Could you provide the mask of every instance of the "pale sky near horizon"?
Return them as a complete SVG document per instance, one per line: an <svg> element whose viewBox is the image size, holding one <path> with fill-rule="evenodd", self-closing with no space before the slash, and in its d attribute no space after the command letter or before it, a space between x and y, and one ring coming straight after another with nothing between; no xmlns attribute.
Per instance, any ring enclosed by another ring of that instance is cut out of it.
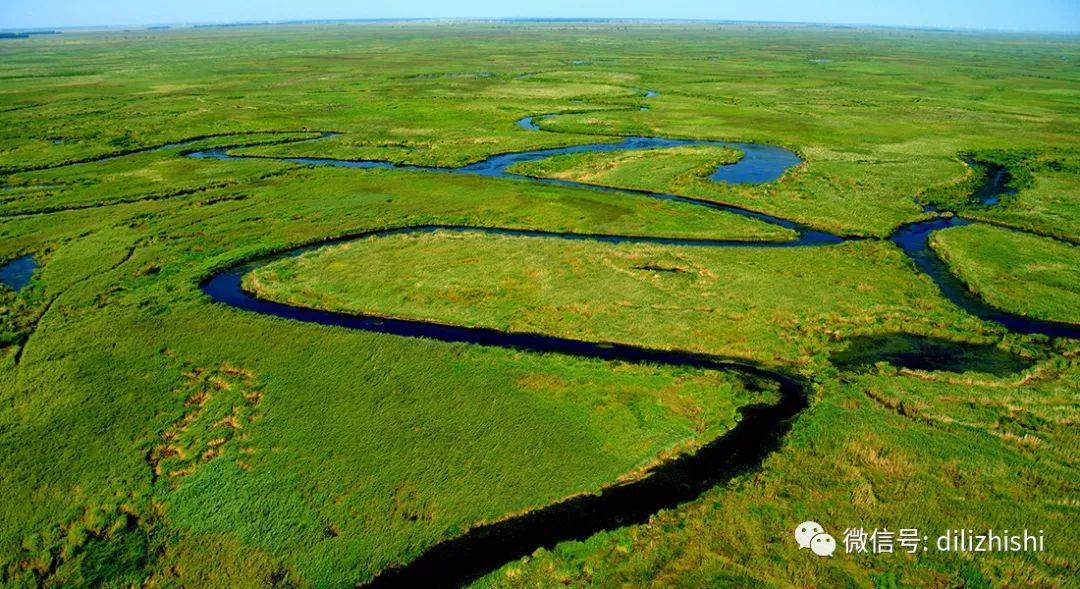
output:
<svg viewBox="0 0 1080 589"><path fill-rule="evenodd" d="M12 29L97 26L135 26L139 25L257 21L397 18L626 18L766 21L1054 32L1080 33L1080 0L908 0L904 2L881 2L861 0L837 0L821 2L802 0L709 1L667 0L545 0L534 3L481 0L400 0L396 2L375 1L325 0L286 1L267 0L0 0L0 28Z"/></svg>

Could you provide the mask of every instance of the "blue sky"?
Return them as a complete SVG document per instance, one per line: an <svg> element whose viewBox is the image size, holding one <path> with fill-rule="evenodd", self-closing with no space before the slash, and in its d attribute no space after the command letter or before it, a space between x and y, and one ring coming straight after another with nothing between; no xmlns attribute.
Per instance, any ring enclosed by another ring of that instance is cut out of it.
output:
<svg viewBox="0 0 1080 589"><path fill-rule="evenodd" d="M383 18L534 17L593 17L746 20L1010 30L1080 32L1080 0L912 0L879 2L875 0L839 0L820 2L809 0L649 0L541 0L531 3L509 0L398 0L394 2L359 0L0 0L0 27L7 28L159 24L308 19Z"/></svg>

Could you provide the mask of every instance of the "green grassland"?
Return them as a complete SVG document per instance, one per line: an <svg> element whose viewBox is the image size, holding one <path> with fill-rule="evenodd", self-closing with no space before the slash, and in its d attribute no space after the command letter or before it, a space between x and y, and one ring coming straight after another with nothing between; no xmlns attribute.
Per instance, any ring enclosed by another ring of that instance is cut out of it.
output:
<svg viewBox="0 0 1080 589"><path fill-rule="evenodd" d="M992 207L969 206L962 207L966 215L972 218L1054 237L1060 240L1078 243L1077 235L1080 231L1080 215L1076 209L1075 188L1075 177L1080 171L1080 156L1075 149L1045 151L1012 149L999 151L982 152L977 154L979 158L1005 167L1014 176L1010 187L1015 193L1004 196L1002 203Z"/></svg>
<svg viewBox="0 0 1080 589"><path fill-rule="evenodd" d="M995 332L945 302L930 281L909 271L905 259L888 243L866 241L821 248L739 249L596 243L486 235L435 233L372 238L273 262L247 275L244 287L263 298L329 310L426 319L445 323L640 345L746 358L763 363L819 367L831 344L841 338L865 334L902 331L960 339ZM819 280L827 272L831 280Z"/></svg>
<svg viewBox="0 0 1080 589"><path fill-rule="evenodd" d="M1075 508L1069 499L1078 482L1076 421L1080 398L1075 348L1064 356L1033 357L1021 342L1012 351L1036 362L1031 368L982 366L945 372L848 365L835 357L865 334L902 331L953 340L987 341L994 331L958 313L937 295L934 287L909 274L891 246L871 241L807 250L730 250L599 244L483 235L435 233L365 239L274 262L251 272L244 284L263 298L336 311L369 313L601 341L613 341L746 357L759 362L798 366L816 378L822 397L792 435L794 450L773 458L763 473L742 477L728 491L716 490L688 506L659 514L646 526L633 526L540 552L488 575L476 587L619 586L934 586L962 581L974 586L1061 587L1071 575L1080 538L1071 528ZM974 564L955 554L865 556L833 566L801 561L786 529L810 512L826 514L831 521L896 529L915 526L935 536L955 527L1003 529L1036 520L1057 539L1049 555L991 556ZM872 338L863 344L872 355L890 344ZM777 557L788 566L750 566ZM1036 290L1046 277L1025 277Z"/></svg>
<svg viewBox="0 0 1080 589"><path fill-rule="evenodd" d="M623 188L672 193L727 204L733 204L802 222L809 225L840 234L886 236L900 223L918 218L920 213L913 194L903 196L905 188L915 183L932 183L951 174L956 164L946 159L936 160L917 157L901 164L877 161L872 175L866 173L865 164L832 154L820 154L821 160L795 167L776 183L765 185L730 185L713 181L708 177L722 159L710 159L702 156L681 158L681 165L650 166L651 154L642 153L638 163L625 156L616 158L604 153L581 154L563 155L515 166L511 171L537 177L549 177L588 182ZM802 153L807 159L817 156Z"/></svg>
<svg viewBox="0 0 1080 589"><path fill-rule="evenodd" d="M91 207L120 202L168 198L210 189L252 183L291 167L277 162L241 162L224 164L179 156L186 151L255 142L270 142L306 137L301 134L258 134L218 138L166 149L107 160L95 161L60 168L18 173L8 177L10 189L0 194L0 215L9 216Z"/></svg>
<svg viewBox="0 0 1080 589"><path fill-rule="evenodd" d="M932 237L932 246L972 291L977 293L992 305L1031 317L1080 324L1080 247L1044 238L987 225L971 225L938 232Z"/></svg>
<svg viewBox="0 0 1080 589"><path fill-rule="evenodd" d="M567 230L613 231L635 215L692 229L698 210L675 203L620 201L614 196L551 188L549 198L523 199L514 182L474 191L475 178L431 178L432 186L408 173L302 169L249 186L247 196L218 188L194 195L7 220L4 240L40 254L43 265L29 291L5 294L5 315L12 344L4 350L4 503L3 549L8 583L28 583L42 574L56 583L88 584L92 540L123 537L111 527L132 511L131 533L150 533L169 558L146 561L131 574L168 576L174 560L185 570L208 556L191 548L209 540L221 544L219 558L257 585L279 569L305 584L347 585L473 524L598 487L714 437L732 423L735 407L758 396L743 391L736 379L714 373L609 364L347 332L246 315L207 304L196 285L214 269L242 257L324 236L387 227L389 222L542 226L546 214L560 213ZM239 407L239 429L225 420ZM274 570L245 568L250 559Z"/></svg>
<svg viewBox="0 0 1080 589"><path fill-rule="evenodd" d="M1080 213L1076 212L1075 187L1075 173L1063 173L1048 171L1037 175L1033 186L1022 191L1014 197L1007 198L1005 206L998 210L974 211L967 211L968 215L975 218L1004 223L1011 226L1034 231L1075 243L1080 232Z"/></svg>
<svg viewBox="0 0 1080 589"><path fill-rule="evenodd" d="M509 171L535 177L551 177L593 184L626 188L636 188L662 192L688 184L697 178L707 176L716 170L718 166L737 162L742 156L741 152L733 149L705 146L680 147L630 151L619 153L587 153L565 154L512 166Z"/></svg>
<svg viewBox="0 0 1080 589"><path fill-rule="evenodd" d="M616 363L349 331L250 314L211 303L198 285L221 268L294 246L390 227L453 225L647 236L782 241L792 231L729 213L630 195L440 173L312 167L267 160L194 160L182 152L225 145L245 154L331 157L454 166L502 152L615 140L619 134L767 142L794 149L805 161L773 184L726 187L702 179L703 172L734 156L725 150L691 148L555 158L521 167L525 173L675 192L772 213L838 232L883 237L900 224L925 217L922 202L942 202L964 214L1076 242L1080 224L1076 140L1080 47L1075 38L804 27L566 23L397 23L74 33L0 42L0 261L32 253L41 267L19 293L0 287L0 586L349 587L468 528L638 475L656 461L691 450L733 426L738 406L774 398L723 372ZM476 587L647 586L1069 587L1078 572L1078 345L1072 340L1016 335L959 311L885 239L816 248L730 250L438 233L366 239L266 266L246 279L261 294L309 305L737 356L767 363L811 382L811 405L763 468L652 519L513 562L477 582ZM789 529L811 517L829 527L998 527L1046 529L1047 552L1039 554L809 557L795 548ZM975 227L942 232L936 243L974 287L1001 281L982 268L1034 268L1000 305L1066 319L1067 309L1043 308L1033 293L1076 290L1067 252L1055 241ZM884 342L902 348L926 337L981 346L981 356L940 371L901 368L871 361ZM1008 166L1019 190L993 209L947 199L972 181L969 154ZM542 113L563 113L530 132L514 121ZM330 140L282 143L332 131ZM843 355L872 358L863 366L839 361ZM198 139L197 143L154 151L145 148Z"/></svg>
<svg viewBox="0 0 1080 589"><path fill-rule="evenodd" d="M706 185L697 189L707 195L853 233L884 235L892 226L921 214L911 198L926 188L962 177L965 169L957 154L975 149L1028 149L1051 154L1074 148L1073 122L1076 46L1069 38L987 37L894 31L817 33L785 28L687 26L676 34L662 27L637 26L632 34L585 35L573 27L499 25L455 28L433 26L327 27L315 29L282 28L269 36L257 29L189 33L172 31L92 38L33 39L20 45L8 42L5 99L19 123L0 143L6 169L39 165L198 135L231 131L320 129L344 132L329 145L285 146L267 151L455 166L497 152L583 142L583 135L637 134L770 142L791 147L807 158L808 164L780 184L729 190ZM567 134L528 132L512 124L521 115L578 111L541 124ZM645 99L643 88L662 89L661 95ZM107 75L123 67L124 77ZM481 53L499 59L476 60Z"/></svg>
<svg viewBox="0 0 1080 589"><path fill-rule="evenodd" d="M1054 588L1074 586L1080 537L1074 532L1077 448L1078 369L1075 358L1064 364L1035 371L1036 378L996 378L890 371L824 380L822 398L796 426L787 449L769 459L761 472L746 476L679 509L661 512L647 524L600 534L584 542L568 542L506 566L476 583L475 587L522 588L564 586L627 587L1025 587ZM805 559L790 537L792 524L810 516L831 522L826 529L836 536L848 528L917 529L932 542L948 529L1000 530L1036 526L1047 534L1048 552L1040 554L961 554L930 551L912 555L898 548L893 554L841 554L829 559Z"/></svg>

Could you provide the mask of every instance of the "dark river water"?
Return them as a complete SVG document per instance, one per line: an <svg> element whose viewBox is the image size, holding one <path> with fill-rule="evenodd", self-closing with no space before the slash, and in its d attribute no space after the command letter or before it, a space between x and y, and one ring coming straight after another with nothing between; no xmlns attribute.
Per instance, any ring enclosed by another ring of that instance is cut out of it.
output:
<svg viewBox="0 0 1080 589"><path fill-rule="evenodd" d="M8 262L0 267L0 283L14 291L19 291L27 285L37 267L37 263L35 259L32 255L24 255Z"/></svg>

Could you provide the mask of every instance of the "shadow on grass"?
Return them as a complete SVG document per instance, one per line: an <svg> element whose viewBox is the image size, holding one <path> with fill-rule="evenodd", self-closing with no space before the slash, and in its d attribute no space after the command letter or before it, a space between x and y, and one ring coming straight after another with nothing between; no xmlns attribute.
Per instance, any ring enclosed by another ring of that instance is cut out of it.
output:
<svg viewBox="0 0 1080 589"><path fill-rule="evenodd" d="M854 337L847 340L846 349L830 354L830 361L839 369L845 371L862 371L873 367L875 363L883 361L897 367L930 371L967 372L979 372L1002 376L1017 373L1033 365L1031 361L1003 350L992 344L972 344L900 333L883 335Z"/></svg>

